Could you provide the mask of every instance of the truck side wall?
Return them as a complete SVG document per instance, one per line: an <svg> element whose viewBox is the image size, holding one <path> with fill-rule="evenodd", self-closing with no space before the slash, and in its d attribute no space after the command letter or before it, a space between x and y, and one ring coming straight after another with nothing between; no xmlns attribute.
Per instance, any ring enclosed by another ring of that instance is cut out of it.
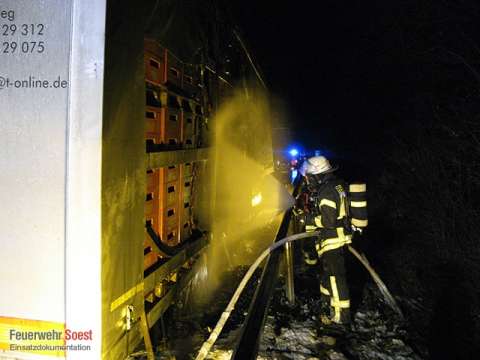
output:
<svg viewBox="0 0 480 360"><path fill-rule="evenodd" d="M104 330L102 345L103 358L114 359L124 359L140 340L140 333L136 327L126 334L125 329L125 311L127 305L133 305L136 317L143 304L143 291L136 292L122 304L112 311L112 303L133 288L143 280L143 237L144 232L145 172L144 112L145 94L143 55L143 19L141 5L133 6L132 1L123 1L109 2L107 23L104 102L102 191L102 318Z"/></svg>

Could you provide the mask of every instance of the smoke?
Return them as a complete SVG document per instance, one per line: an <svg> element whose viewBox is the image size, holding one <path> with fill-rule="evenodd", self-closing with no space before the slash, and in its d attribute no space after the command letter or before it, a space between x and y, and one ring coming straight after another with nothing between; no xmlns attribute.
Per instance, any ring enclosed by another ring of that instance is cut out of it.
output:
<svg viewBox="0 0 480 360"><path fill-rule="evenodd" d="M267 95L259 89L248 89L248 91L236 91L221 107L214 118L215 136L211 159L215 162L213 177L212 202L213 220L211 241L208 252L208 274L206 283L199 287L203 294L198 294L197 299L202 298L205 302L216 288L225 270L241 265L249 265L274 239L283 212L293 204L293 200L284 185L280 184L273 175L272 122Z"/></svg>

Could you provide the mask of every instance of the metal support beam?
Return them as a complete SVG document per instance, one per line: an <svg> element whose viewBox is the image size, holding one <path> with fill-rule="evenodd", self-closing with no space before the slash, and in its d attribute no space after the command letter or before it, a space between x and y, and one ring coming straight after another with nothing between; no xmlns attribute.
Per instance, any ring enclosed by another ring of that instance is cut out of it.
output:
<svg viewBox="0 0 480 360"><path fill-rule="evenodd" d="M295 301L294 277L294 271L293 248L293 244L288 242L285 246L285 257L287 270L286 289L286 294L288 301L290 305L294 305Z"/></svg>
<svg viewBox="0 0 480 360"><path fill-rule="evenodd" d="M166 151L147 153L147 168L152 169L163 167L185 163L202 161L208 159L210 154L211 148L199 148L195 149L189 149L170 151Z"/></svg>
<svg viewBox="0 0 480 360"><path fill-rule="evenodd" d="M194 271L190 271L186 274L174 285L172 287L163 298L161 298L147 314L148 327L149 325L150 329L160 318L163 314L176 299L178 294L188 285L195 275Z"/></svg>
<svg viewBox="0 0 480 360"><path fill-rule="evenodd" d="M173 272L177 271L186 261L199 254L205 249L208 242L208 238L204 236L187 247L144 279L144 292L146 293L153 290L158 282L160 282L166 278ZM178 283L173 286L148 312L147 317L149 327L152 327L175 300L178 293L188 284L195 274L191 271L190 271L180 279Z"/></svg>
<svg viewBox="0 0 480 360"><path fill-rule="evenodd" d="M204 249L208 242L207 237L203 236L203 237L191 244L187 246L181 251L173 257L168 260L168 261L146 277L144 280L144 289L146 293L154 290L156 284L167 278L171 273L179 269L186 261L195 256L199 254Z"/></svg>

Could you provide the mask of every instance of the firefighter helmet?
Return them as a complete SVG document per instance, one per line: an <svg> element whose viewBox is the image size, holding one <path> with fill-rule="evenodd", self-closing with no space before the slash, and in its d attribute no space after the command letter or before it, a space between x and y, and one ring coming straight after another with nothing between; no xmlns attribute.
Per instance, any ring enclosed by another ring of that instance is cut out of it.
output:
<svg viewBox="0 0 480 360"><path fill-rule="evenodd" d="M329 173L334 171L338 169L338 167L332 167L328 159L323 156L315 156L305 160L301 167L300 172L303 176L308 175L313 175Z"/></svg>

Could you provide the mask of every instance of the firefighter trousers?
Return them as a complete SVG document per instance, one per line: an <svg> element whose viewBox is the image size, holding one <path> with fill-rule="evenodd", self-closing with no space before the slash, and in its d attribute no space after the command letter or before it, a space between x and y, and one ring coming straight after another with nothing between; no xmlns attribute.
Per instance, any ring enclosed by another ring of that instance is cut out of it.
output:
<svg viewBox="0 0 480 360"><path fill-rule="evenodd" d="M320 290L322 298L330 307L330 318L333 322L345 324L350 322L350 300L346 274L344 255L344 247L342 247L324 252L320 257L322 270L320 281Z"/></svg>

